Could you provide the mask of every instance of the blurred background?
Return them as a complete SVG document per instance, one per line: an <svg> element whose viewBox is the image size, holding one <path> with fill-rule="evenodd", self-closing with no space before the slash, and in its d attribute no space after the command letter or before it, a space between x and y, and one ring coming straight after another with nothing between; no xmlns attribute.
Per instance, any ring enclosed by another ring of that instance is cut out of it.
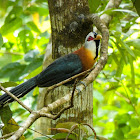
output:
<svg viewBox="0 0 140 140"><path fill-rule="evenodd" d="M106 13L114 17L113 18L110 23L109 28L110 36L108 54L108 61L103 71L101 72L93 83L93 97L94 95L93 104L93 125L97 135L103 136L112 140L117 140L119 135L121 139L140 139L140 71L140 19L135 9L131 0L123 0L118 9L114 9L104 10L109 0L96 0L97 4L95 12L100 16ZM42 64L45 51L51 35L51 30L48 6L47 0L0 0L0 71L0 82L5 87L11 87L21 83L34 76L42 71ZM29 113L22 108L18 103L15 102L10 105L13 112L14 118L19 124L28 117ZM33 109L36 109L38 90L40 89L36 88L21 99L27 105ZM31 129L25 133L26 140L30 140L33 139L33 133ZM33 124L32 128L34 128Z"/></svg>

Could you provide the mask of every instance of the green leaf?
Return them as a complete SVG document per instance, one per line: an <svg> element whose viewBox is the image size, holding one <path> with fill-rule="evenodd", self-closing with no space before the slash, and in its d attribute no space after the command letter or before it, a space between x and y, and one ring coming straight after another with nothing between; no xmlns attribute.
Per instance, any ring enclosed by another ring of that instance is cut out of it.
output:
<svg viewBox="0 0 140 140"><path fill-rule="evenodd" d="M130 14L135 17L136 16L138 16L137 13L132 11L133 10L121 9L115 9L112 11L115 11L125 13Z"/></svg>
<svg viewBox="0 0 140 140"><path fill-rule="evenodd" d="M65 139L66 138L68 134L66 133L59 133L55 134L52 138L57 139ZM71 134L70 134L68 138L72 140L76 140L76 136Z"/></svg>
<svg viewBox="0 0 140 140"><path fill-rule="evenodd" d="M121 129L123 132L125 134L129 132L130 132L131 129L130 126L127 125L121 128Z"/></svg>
<svg viewBox="0 0 140 140"><path fill-rule="evenodd" d="M133 62L133 58L130 56L128 57L129 59L131 70L131 82L133 86L133 91L134 93L135 85L135 73L134 69L135 69Z"/></svg>
<svg viewBox="0 0 140 140"><path fill-rule="evenodd" d="M116 37L118 41L118 43L120 43L123 48L125 48L128 53L134 58L136 58L134 53L132 49L131 51L131 48L124 42L120 39L121 38Z"/></svg>
<svg viewBox="0 0 140 140"><path fill-rule="evenodd" d="M93 90L93 97L99 101L100 102L102 102L104 100L104 96L97 90Z"/></svg>
<svg viewBox="0 0 140 140"><path fill-rule="evenodd" d="M2 127L3 135L8 134L12 132L14 132L18 130L19 128L19 127L16 121L12 118L8 121L8 123L3 126L5 127ZM25 137L23 135L18 139L21 140L25 140Z"/></svg>
<svg viewBox="0 0 140 140"><path fill-rule="evenodd" d="M49 135L50 136L47 137L43 136L42 137L38 137L32 140L50 140L48 137L53 137Z"/></svg>
<svg viewBox="0 0 140 140"><path fill-rule="evenodd" d="M129 123L131 127L138 128L139 126L139 120L136 118L132 118L129 122Z"/></svg>
<svg viewBox="0 0 140 140"><path fill-rule="evenodd" d="M1 84L4 88L17 86L18 84L14 82L3 82L5 83L1 83Z"/></svg>
<svg viewBox="0 0 140 140"><path fill-rule="evenodd" d="M124 139L124 135L121 129L116 129L115 133L114 134L114 135L117 139L119 136L119 140L120 140Z"/></svg>
<svg viewBox="0 0 140 140"><path fill-rule="evenodd" d="M10 77L10 81L17 81L18 79L21 75L21 74L25 68L27 66L23 64L18 63L20 62L16 62L14 63L10 63L5 66L4 67L0 69L1 73L0 71L0 78L5 78Z"/></svg>
<svg viewBox="0 0 140 140"><path fill-rule="evenodd" d="M34 37L31 31L29 30L23 29L25 30L21 30L18 34L18 37L20 41L20 43L23 48L25 53L27 53L30 49L31 51L31 49L33 45Z"/></svg>
<svg viewBox="0 0 140 140"><path fill-rule="evenodd" d="M36 56L37 58L37 56L39 53L40 52L36 49L32 50L31 50L25 54L24 59L26 62L31 62Z"/></svg>
<svg viewBox="0 0 140 140"><path fill-rule="evenodd" d="M30 11L32 13L38 13L42 16L48 16L49 12L49 10L45 8L40 7L32 5L32 7L31 5L28 9L27 7L27 11Z"/></svg>
<svg viewBox="0 0 140 140"><path fill-rule="evenodd" d="M42 66L39 67L33 71L29 73L29 75L23 78L29 79L35 76L41 72L42 70Z"/></svg>
<svg viewBox="0 0 140 140"><path fill-rule="evenodd" d="M118 65L117 66L116 77L120 77L123 71L124 65L125 64L122 57L121 57Z"/></svg>
<svg viewBox="0 0 140 140"><path fill-rule="evenodd" d="M88 0L90 11L90 13L95 13L101 2L101 0L95 0L97 1L93 0Z"/></svg>
<svg viewBox="0 0 140 140"><path fill-rule="evenodd" d="M140 4L140 0L132 0L134 7L135 5L136 10L140 17L140 10L139 6Z"/></svg>
<svg viewBox="0 0 140 140"><path fill-rule="evenodd" d="M135 48L140 50L140 39L132 39L134 40L129 40L125 42L127 45L135 47Z"/></svg>
<svg viewBox="0 0 140 140"><path fill-rule="evenodd" d="M123 37L122 40L126 40L124 39L131 37L130 36L134 33L138 31L135 29L131 29L129 30L125 33L123 33ZM126 43L127 41L124 42Z"/></svg>
<svg viewBox="0 0 140 140"><path fill-rule="evenodd" d="M0 35L0 49L2 47L3 43L3 39L1 33Z"/></svg>
<svg viewBox="0 0 140 140"><path fill-rule="evenodd" d="M16 6L18 5L14 6L12 10L10 11L5 20L5 23L13 22L11 21L18 17L20 17L21 13L22 15L23 9L21 6Z"/></svg>
<svg viewBox="0 0 140 140"><path fill-rule="evenodd" d="M22 72L22 74L27 73L29 73L36 69L42 65L43 57L41 56L38 58L34 58L31 62L31 63L26 66L26 67Z"/></svg>
<svg viewBox="0 0 140 140"><path fill-rule="evenodd" d="M22 19L20 18L14 18L13 20L7 23L6 23L2 26L0 31L3 36L8 34L9 33L14 32L14 31L22 26Z"/></svg>
<svg viewBox="0 0 140 140"><path fill-rule="evenodd" d="M79 123L73 122L66 122L62 123L58 123L56 126L56 128L65 128L70 129L73 125L77 125Z"/></svg>
<svg viewBox="0 0 140 140"><path fill-rule="evenodd" d="M27 23L27 25L30 29L34 31L34 32L41 33L39 29L34 22L31 21Z"/></svg>
<svg viewBox="0 0 140 140"><path fill-rule="evenodd" d="M0 107L0 113L1 119L4 124L7 124L8 122L12 117L12 112L9 107L10 106L5 106L7 107Z"/></svg>
<svg viewBox="0 0 140 140"><path fill-rule="evenodd" d="M119 65L119 61L116 54L113 52L112 55L112 57L116 64Z"/></svg>
<svg viewBox="0 0 140 140"><path fill-rule="evenodd" d="M115 121L119 124L118 125L124 124L128 123L126 122L128 121L132 118L131 117L128 113L124 113L126 114L118 115L115 117Z"/></svg>
<svg viewBox="0 0 140 140"><path fill-rule="evenodd" d="M136 128L134 129L128 133L134 136L135 135L139 135L140 133L140 128ZM138 122L137 121L137 123L138 123Z"/></svg>
<svg viewBox="0 0 140 140"><path fill-rule="evenodd" d="M126 58L124 49L119 46L117 42L116 45L118 49L120 52L121 55L123 56L121 57L123 62L124 59L124 61L127 65L127 59Z"/></svg>

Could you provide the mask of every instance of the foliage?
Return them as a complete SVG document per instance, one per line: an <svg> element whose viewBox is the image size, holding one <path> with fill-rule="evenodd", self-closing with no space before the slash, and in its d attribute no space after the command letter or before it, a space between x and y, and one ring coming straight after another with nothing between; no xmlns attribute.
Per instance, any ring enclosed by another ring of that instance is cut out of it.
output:
<svg viewBox="0 0 140 140"><path fill-rule="evenodd" d="M135 7L137 11L137 12L139 15L140 17L140 8L139 10L140 1L138 0L132 0L133 4Z"/></svg>
<svg viewBox="0 0 140 140"><path fill-rule="evenodd" d="M90 11L90 13L95 13L101 2L101 0L97 0L96 2L93 0L88 0Z"/></svg>
<svg viewBox="0 0 140 140"><path fill-rule="evenodd" d="M95 12L101 15L106 13L114 17L113 18L109 26L110 35L108 63L96 80L93 86L94 88L93 93L94 97L93 104L94 113L93 120L96 133L112 140L123 139L136 139L140 138L140 109L139 111L140 103L140 95L139 93L140 85L139 81L140 77L139 71L140 67L139 63L140 49L140 21L134 8L131 0L123 0L123 1L118 9L114 9L104 10L108 0L96 0L96 5L92 5L95 1L89 0L91 12ZM6 87L11 87L23 82L23 81L32 77L39 73L42 69L42 63L44 51L49 40L50 34L49 12L46 0L17 0L13 1L9 0L0 1L0 11L1 11L0 18L0 82ZM13 117L19 124L26 119L29 114L15 102L11 104L11 107L14 115ZM34 110L36 106L36 97L38 93L38 88L23 97L22 101ZM30 135L33 133L31 130L25 133L26 140L34 138ZM42 137L37 139L43 139Z"/></svg>
<svg viewBox="0 0 140 140"><path fill-rule="evenodd" d="M139 134L140 125L140 121L139 117L140 113L139 108L140 104L139 99L140 96L139 91L139 77L140 79L139 71L140 67L139 62L140 46L139 48L140 40L140 28L139 23L140 21L136 13L133 9L133 4L128 0L123 1L118 9L112 9L107 11L99 10L103 7L99 7L97 12L101 14L106 13L111 15L114 17L111 22L109 28L110 34L109 51L108 62L106 66L94 83L94 92L93 90L94 100L93 102L94 106L94 115L93 119L94 119L95 128L96 132L100 133L104 136L112 140L123 139L135 139L140 138L140 132ZM105 2L101 4L106 5Z"/></svg>
<svg viewBox="0 0 140 140"><path fill-rule="evenodd" d="M39 73L42 69L42 63L43 59L44 51L49 40L50 34L50 27L48 6L47 2L42 0L41 1L35 0L37 1L25 0L17 0L13 1L9 0L0 1L0 5L2 5L0 8L0 37L0 81L4 87L11 87L21 83L25 80L30 78L34 76ZM14 116L13 117L19 124L28 117L29 113L19 106L15 101L11 106ZM30 107L35 109L36 105L36 99L38 92L38 88L34 89L36 90L30 92L27 96L22 99ZM7 116L6 114L11 110L4 108L4 110L1 114L1 119L5 122L5 126L4 130L8 128L7 122L11 116L9 112ZM25 134L25 136L29 136L32 140L30 131ZM12 129L14 126L9 127Z"/></svg>

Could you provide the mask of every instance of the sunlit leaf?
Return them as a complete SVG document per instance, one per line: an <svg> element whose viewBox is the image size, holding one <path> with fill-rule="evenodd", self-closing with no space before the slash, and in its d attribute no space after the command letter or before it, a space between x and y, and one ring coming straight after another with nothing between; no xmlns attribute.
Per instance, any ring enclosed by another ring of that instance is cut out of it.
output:
<svg viewBox="0 0 140 140"><path fill-rule="evenodd" d="M97 1L93 0L88 0L90 11L90 13L95 13L101 2L101 0L95 0Z"/></svg>
<svg viewBox="0 0 140 140"><path fill-rule="evenodd" d="M130 46L132 46L140 50L140 39L132 39L134 40L130 40L126 41L126 45L127 44Z"/></svg>
<svg viewBox="0 0 140 140"><path fill-rule="evenodd" d="M22 46L25 53L29 51L31 48L33 44L34 38L32 32L29 30L24 29L26 30L21 30L18 34L18 36L20 40L21 46Z"/></svg>
<svg viewBox="0 0 140 140"><path fill-rule="evenodd" d="M124 66L125 63L122 57L121 57L118 65L117 66L116 77L120 77L122 73Z"/></svg>
<svg viewBox="0 0 140 140"><path fill-rule="evenodd" d="M27 23L27 26L35 32L40 33L41 33L39 29L34 22L31 21Z"/></svg>
<svg viewBox="0 0 140 140"><path fill-rule="evenodd" d="M11 21L18 17L20 17L21 13L22 15L23 9L21 6L16 6L18 5L14 6L7 16L5 20L5 24L10 23L8 22L13 22Z"/></svg>
<svg viewBox="0 0 140 140"><path fill-rule="evenodd" d="M136 16L138 16L137 13L134 12L130 10L124 9L115 9L112 11L115 11L125 13L130 14L135 17Z"/></svg>
<svg viewBox="0 0 140 140"><path fill-rule="evenodd" d="M38 74L42 71L42 66L39 67L31 72L26 76L23 78L29 79L37 75Z"/></svg>
<svg viewBox="0 0 140 140"><path fill-rule="evenodd" d="M140 129L140 128L137 128L133 130L128 133L132 135L134 136L135 135L139 135Z"/></svg>
<svg viewBox="0 0 140 140"><path fill-rule="evenodd" d="M8 34L9 33L13 32L17 29L22 26L22 19L20 18L14 18L13 20L9 22L4 24L1 28L0 31L3 36Z"/></svg>
<svg viewBox="0 0 140 140"><path fill-rule="evenodd" d="M27 11L30 11L32 13L36 13L37 12L42 16L48 16L49 12L48 9L36 6L33 5L31 6L28 8L27 7Z"/></svg>
<svg viewBox="0 0 140 140"><path fill-rule="evenodd" d="M14 82L3 82L5 83L1 83L1 84L4 88L17 86L18 84Z"/></svg>
<svg viewBox="0 0 140 140"><path fill-rule="evenodd" d="M132 49L129 47L131 46L129 46L119 38L117 36L118 43L120 43L123 48L126 49L127 52L134 58L136 58L134 53Z"/></svg>
<svg viewBox="0 0 140 140"><path fill-rule="evenodd" d="M134 70L135 68L133 62L134 64L133 59L130 55L129 59L131 70L131 80L133 87L133 91L134 93L135 85L135 71Z"/></svg>
<svg viewBox="0 0 140 140"><path fill-rule="evenodd" d="M121 129L116 129L114 133L114 135L117 139L118 135L120 140L124 139L124 134Z"/></svg>
<svg viewBox="0 0 140 140"><path fill-rule="evenodd" d="M3 39L1 33L0 35L0 49L2 47L3 43Z"/></svg>
<svg viewBox="0 0 140 140"><path fill-rule="evenodd" d="M119 66L119 61L116 54L114 53L112 53L112 56L116 64Z"/></svg>

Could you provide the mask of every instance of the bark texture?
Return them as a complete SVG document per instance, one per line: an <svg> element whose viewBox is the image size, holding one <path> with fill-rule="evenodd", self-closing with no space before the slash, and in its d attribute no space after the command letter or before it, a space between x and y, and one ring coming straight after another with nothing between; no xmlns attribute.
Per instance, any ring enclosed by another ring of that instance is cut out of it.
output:
<svg viewBox="0 0 140 140"><path fill-rule="evenodd" d="M64 0L48 0L50 15L51 20L52 38L52 45L51 43L47 46L46 53L44 60L44 68L54 61L52 58L57 58L61 56L72 52L76 50L80 47L81 47L85 40L86 35L91 31L93 30L92 27L92 22L87 22L86 18L85 18L89 13L88 1L86 0L68 0L70 1ZM81 94L74 99L74 106L72 109L65 111L65 112L59 119L55 120L50 120L46 118L41 118L37 120L36 126L36 130L42 133L46 134L47 133L52 134L55 132L51 132L50 133L49 128L55 128L55 127L58 123L71 122L83 123L87 123L91 125L93 124L92 116L93 112L93 104L92 83L86 90L84 94ZM38 109L42 108L44 105L47 106L47 104L51 103L57 99L64 96L65 95L70 92L71 87L62 86L57 88L53 91L48 94L46 99L44 102L44 98L46 91L46 89L40 89L40 94L38 100ZM57 109L55 113L59 111L60 109L61 108Z"/></svg>

